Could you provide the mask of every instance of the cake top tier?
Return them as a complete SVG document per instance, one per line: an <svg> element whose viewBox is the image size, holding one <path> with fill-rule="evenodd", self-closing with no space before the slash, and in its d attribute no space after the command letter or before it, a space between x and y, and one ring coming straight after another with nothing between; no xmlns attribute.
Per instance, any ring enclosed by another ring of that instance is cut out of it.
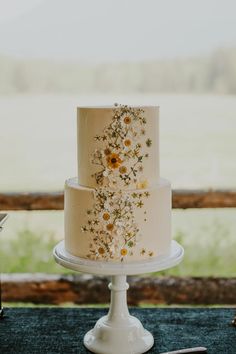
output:
<svg viewBox="0 0 236 354"><path fill-rule="evenodd" d="M157 183L159 176L159 112L158 107L145 106L133 107L119 105L112 107L79 107L77 114L78 140L78 178L79 184L85 186L93 188L106 187L113 189L143 189Z"/></svg>

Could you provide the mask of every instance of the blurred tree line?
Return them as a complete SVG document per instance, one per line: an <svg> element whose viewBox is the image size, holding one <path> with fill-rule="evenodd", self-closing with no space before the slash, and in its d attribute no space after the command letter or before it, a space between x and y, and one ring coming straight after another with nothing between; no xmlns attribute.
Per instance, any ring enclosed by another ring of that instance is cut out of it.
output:
<svg viewBox="0 0 236 354"><path fill-rule="evenodd" d="M33 93L72 93L76 92L91 93L95 92L103 93L110 92L125 93L138 92L143 93L147 92L152 93L158 92L185 93L207 93L236 94L236 48L218 50L207 56L182 59L146 61L142 62L100 63L79 63L73 62L67 63L42 60L23 60L0 56L0 94Z"/></svg>

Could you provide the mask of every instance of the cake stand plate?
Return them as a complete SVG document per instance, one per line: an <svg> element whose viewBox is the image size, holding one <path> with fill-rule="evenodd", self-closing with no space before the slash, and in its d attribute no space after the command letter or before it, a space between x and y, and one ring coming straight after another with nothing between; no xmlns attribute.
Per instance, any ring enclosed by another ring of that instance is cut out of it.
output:
<svg viewBox="0 0 236 354"><path fill-rule="evenodd" d="M63 240L53 250L54 257L57 263L65 267L75 271L99 275L111 275L111 282L108 287L111 291L111 302L108 314L99 319L92 330L87 333L84 338L84 345L91 351L98 354L139 354L144 353L150 349L154 343L153 335L145 329L140 321L129 313L127 303L127 291L129 286L126 280L127 275L141 274L150 272L159 271L170 268L180 263L184 255L184 250L176 241L172 241L171 245L171 249L168 255L153 258L143 261L128 263L115 263L89 260L74 256L67 252L65 249Z"/></svg>

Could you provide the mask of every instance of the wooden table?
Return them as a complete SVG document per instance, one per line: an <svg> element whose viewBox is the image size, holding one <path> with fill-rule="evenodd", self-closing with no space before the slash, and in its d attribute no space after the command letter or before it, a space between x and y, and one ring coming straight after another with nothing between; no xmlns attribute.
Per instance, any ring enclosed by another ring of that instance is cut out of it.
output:
<svg viewBox="0 0 236 354"><path fill-rule="evenodd" d="M79 354L88 353L82 343L84 334L93 327L97 319L107 313L107 309L81 308L45 308L15 308L5 309L6 317L0 321L0 353L29 354L37 353L44 354L54 354L58 353L69 354L74 353ZM223 308L161 308L131 308L129 312L139 318L147 329L154 335L155 345L148 353L160 353L164 351L196 346L204 346L208 348L208 353L221 354L236 354L236 328L231 325L236 309Z"/></svg>

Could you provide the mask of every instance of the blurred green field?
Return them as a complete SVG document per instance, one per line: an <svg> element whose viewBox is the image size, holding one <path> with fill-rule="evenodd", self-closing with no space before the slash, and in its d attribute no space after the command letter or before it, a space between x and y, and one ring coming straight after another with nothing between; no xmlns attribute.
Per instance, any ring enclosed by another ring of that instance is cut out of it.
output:
<svg viewBox="0 0 236 354"><path fill-rule="evenodd" d="M235 209L207 209L203 210L188 210L184 211L178 210L173 211L172 225L173 233L173 237L185 247L185 256L183 262L179 265L169 270L157 274L162 275L191 276L220 276L231 277L236 275L236 259L235 255L236 245L236 239L235 234L236 226ZM21 229L11 236L7 230L1 234L1 244L0 251L1 267L3 272L34 272L57 273L70 273L71 271L57 265L52 256L52 250L54 246L63 235L63 217L62 212L44 212L31 214L31 223L24 222ZM39 220L47 219L51 218L51 225L46 223L39 226ZM61 225L60 234L54 232L55 229L52 220L57 226ZM10 219L14 218L14 213ZM154 273L153 276L158 275Z"/></svg>
<svg viewBox="0 0 236 354"><path fill-rule="evenodd" d="M236 188L236 165L235 161L236 143L236 96L204 95L137 95L129 96L123 95L85 96L79 95L38 95L0 96L0 139L1 143L0 156L1 165L0 186L0 191L20 191L59 190L63 189L65 179L77 175L76 140L76 107L82 105L113 105L115 101L123 104L152 105L160 105L160 158L161 176L170 180L173 188Z"/></svg>

